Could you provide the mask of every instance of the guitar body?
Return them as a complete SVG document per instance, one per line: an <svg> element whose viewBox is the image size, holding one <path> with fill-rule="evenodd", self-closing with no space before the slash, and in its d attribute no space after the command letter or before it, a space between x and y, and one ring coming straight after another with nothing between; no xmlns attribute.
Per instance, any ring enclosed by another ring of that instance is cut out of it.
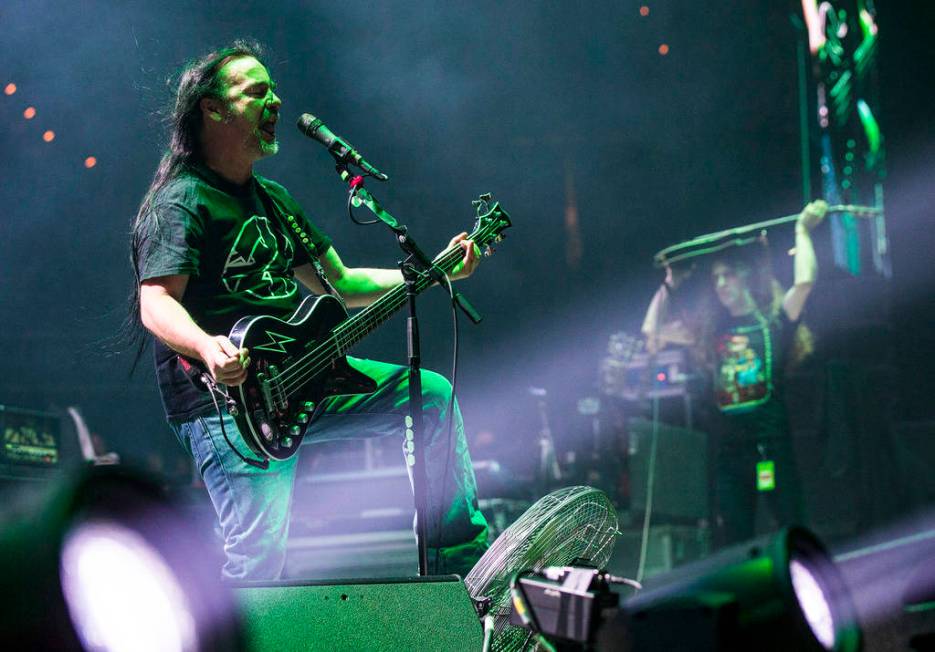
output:
<svg viewBox="0 0 935 652"><path fill-rule="evenodd" d="M229 337L236 346L248 348L251 361L246 381L235 389L238 406L234 417L244 440L254 452L265 457L280 460L288 459L296 452L304 437L314 411L322 400L333 395L371 393L377 388L374 380L352 368L339 348L327 346L336 327L349 318L344 306L332 295L307 297L292 316L286 321L270 316L250 316L240 319L234 326Z"/></svg>
<svg viewBox="0 0 935 652"><path fill-rule="evenodd" d="M243 439L252 451L265 459L286 460L297 452L316 409L323 400L331 396L370 393L376 390L375 380L351 368L344 353L407 303L407 288L401 284L391 289L351 318L342 303L331 295L306 298L288 320L263 315L243 317L234 326L228 337L235 346L248 348L251 361L245 382L230 391L229 412L235 419ZM502 231L511 225L509 215L486 193L474 202L477 218L474 230L468 237L479 247L490 249L490 244L502 241ZM464 251L455 243L431 261L435 268L449 275L462 259ZM434 283L429 274L422 274L414 283L415 292L422 292ZM192 368L191 362L182 360L183 367Z"/></svg>

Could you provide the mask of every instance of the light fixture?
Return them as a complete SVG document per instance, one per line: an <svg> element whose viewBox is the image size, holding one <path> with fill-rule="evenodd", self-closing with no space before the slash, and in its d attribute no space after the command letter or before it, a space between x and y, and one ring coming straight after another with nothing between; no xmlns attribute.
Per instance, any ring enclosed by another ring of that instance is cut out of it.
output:
<svg viewBox="0 0 935 652"><path fill-rule="evenodd" d="M5 591L0 601L0 638L5 644L16 643L11 649L182 652L242 648L239 618L229 590L221 584L219 572L199 537L153 482L120 466L93 466L63 484L32 518L13 518L0 529L0 573Z"/></svg>
<svg viewBox="0 0 935 652"><path fill-rule="evenodd" d="M861 637L854 605L841 573L817 538L803 528L789 528L779 533L730 548L653 580L646 588L623 604L619 618L601 634L602 643L597 649L610 649L624 637L638 650L794 650L822 652L848 652L860 649Z"/></svg>

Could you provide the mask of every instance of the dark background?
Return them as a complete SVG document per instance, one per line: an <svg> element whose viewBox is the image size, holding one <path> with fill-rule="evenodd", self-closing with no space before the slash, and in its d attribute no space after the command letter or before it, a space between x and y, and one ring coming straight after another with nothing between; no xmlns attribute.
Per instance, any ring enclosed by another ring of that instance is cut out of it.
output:
<svg viewBox="0 0 935 652"><path fill-rule="evenodd" d="M798 2L650 3L650 15L641 17L638 2L358 2L56 2L12 0L0 7L0 83L16 82L17 94L0 96L1 205L0 403L33 408L80 404L92 429L127 460L175 456L178 448L164 423L147 352L141 368L129 377L132 353L111 354L131 286L127 242L128 226L162 151L161 114L171 96L166 81L185 60L241 36L264 42L282 101L281 154L257 165L259 172L284 183L328 234L348 265L392 266L398 251L383 227L357 227L346 219L344 191L325 152L289 126L302 111L320 116L391 176L391 183L370 188L429 251L472 224L471 200L480 192L492 191L514 218L507 241L461 288L486 317L480 328L462 324L459 390L469 435L489 429L510 446L518 466L533 459L538 422L527 387L546 387L557 434L573 438L575 401L594 392L597 365L612 331L636 331L661 274L650 265L655 250L701 233L796 212L803 205L796 62ZM835 306L834 321L846 332L850 310L895 317L881 334L893 347L884 354L896 372L879 391L893 398L892 419L915 422L934 418L932 363L935 351L932 203L934 162L931 12L920 3L879 3L881 119L888 154L887 209L895 274L884 293L853 294L859 305ZM450 368L450 318L442 292L432 291L420 302L425 366L445 372ZM403 363L405 355L403 321L397 317L362 345L357 354ZM570 179L577 203L582 256L577 266L566 258L565 206ZM777 254L777 272L786 284L791 278L790 259ZM783 252L792 228L771 234L776 252ZM38 109L31 122L21 116L28 104ZM82 165L89 154L99 159L93 170ZM46 128L57 133L52 143L41 141ZM825 330L824 347L836 334Z"/></svg>

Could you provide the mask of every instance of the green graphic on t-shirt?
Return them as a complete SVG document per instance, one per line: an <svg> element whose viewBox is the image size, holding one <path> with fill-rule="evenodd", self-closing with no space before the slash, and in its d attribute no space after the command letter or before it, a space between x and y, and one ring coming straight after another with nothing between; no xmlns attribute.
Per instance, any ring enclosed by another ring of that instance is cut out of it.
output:
<svg viewBox="0 0 935 652"><path fill-rule="evenodd" d="M262 300L277 300L290 297L297 293L297 284L288 272L293 256L293 246L288 238L284 239L286 251L280 251L279 240L275 235L266 217L255 215L243 224L231 248L221 274L223 285L232 294L247 294Z"/></svg>
<svg viewBox="0 0 935 652"><path fill-rule="evenodd" d="M773 377L772 368L773 360L772 339L768 322L758 317L756 324L733 328L717 337L714 348L718 358L715 377L715 388L717 405L722 412L745 411L764 403L771 398L773 389Z"/></svg>

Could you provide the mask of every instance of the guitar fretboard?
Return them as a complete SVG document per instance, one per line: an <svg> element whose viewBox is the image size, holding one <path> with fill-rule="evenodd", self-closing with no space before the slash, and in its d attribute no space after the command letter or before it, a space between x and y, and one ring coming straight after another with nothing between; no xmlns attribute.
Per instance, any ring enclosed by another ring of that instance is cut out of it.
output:
<svg viewBox="0 0 935 652"><path fill-rule="evenodd" d="M406 284L400 284L389 290L363 310L334 327L327 338L321 341L319 345L282 370L281 378L282 384L278 390L289 396L330 367L336 358L343 355L352 347L404 306L407 301ZM503 228L502 222L481 220L481 224L467 237L481 247L485 247L497 237L498 230ZM442 252L433 261L433 265L446 274L450 274L463 256L463 250L458 244ZM430 286L434 281L425 273L415 280L415 292L420 293Z"/></svg>
<svg viewBox="0 0 935 652"><path fill-rule="evenodd" d="M407 293L405 283L391 289L363 310L338 325L332 332L332 346L336 347L336 355L342 355L404 306L407 301ZM463 257L463 249L459 246L454 246L439 254L432 263L448 275ZM418 294L428 288L434 281L427 275L422 275L415 281L415 289ZM477 242L485 242L490 233L485 233L486 229L481 228L467 237Z"/></svg>

